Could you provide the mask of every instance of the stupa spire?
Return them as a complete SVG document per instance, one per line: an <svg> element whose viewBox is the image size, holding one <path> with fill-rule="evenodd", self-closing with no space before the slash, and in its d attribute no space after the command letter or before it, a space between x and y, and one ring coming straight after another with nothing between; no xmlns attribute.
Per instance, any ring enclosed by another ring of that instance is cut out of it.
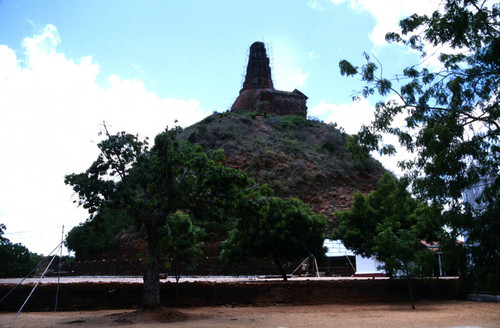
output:
<svg viewBox="0 0 500 328"><path fill-rule="evenodd" d="M256 42L251 45L250 50L247 68L246 75L242 90L240 92L247 90L264 89L274 89L273 84L271 76L270 61L267 55L266 50L264 43L260 42Z"/></svg>
<svg viewBox="0 0 500 328"><path fill-rule="evenodd" d="M307 116L307 109L306 102L308 98L303 93L296 89L291 92L275 90L273 84L271 76L271 70L264 43L260 42L254 42L250 48L247 70L243 86L231 108L232 111L251 111L263 114L286 115L299 115L305 117Z"/></svg>

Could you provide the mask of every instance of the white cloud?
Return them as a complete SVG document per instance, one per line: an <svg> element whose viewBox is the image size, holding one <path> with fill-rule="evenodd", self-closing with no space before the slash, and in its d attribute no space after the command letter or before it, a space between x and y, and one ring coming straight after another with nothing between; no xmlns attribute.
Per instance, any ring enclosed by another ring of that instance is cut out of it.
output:
<svg viewBox="0 0 500 328"><path fill-rule="evenodd" d="M323 100L319 104L308 111L310 116L321 117L325 117L324 121L330 123L337 123L339 127L341 127L349 134L354 134L358 132L362 125L368 125L374 118L374 107L370 105L366 99L362 99L348 104L339 104L341 105L327 103Z"/></svg>
<svg viewBox="0 0 500 328"><path fill-rule="evenodd" d="M373 15L376 21L376 25L371 34L370 39L377 45L381 45L385 44L385 33L392 31L397 31L399 26L399 21L403 18L415 13L420 14L429 14L438 9L440 2L433 0L405 1L396 0L332 0L332 4L338 4L349 1L352 9L366 11Z"/></svg>
<svg viewBox="0 0 500 328"><path fill-rule="evenodd" d="M72 204L72 189L64 185L64 175L85 170L96 157L98 149L90 140L98 140L99 124L106 120L113 132L124 130L152 138L167 126L173 126L176 119L184 127L202 119L208 114L200 108L199 100L161 98L146 89L142 81L123 79L116 75L109 76L106 87L99 86L95 81L100 69L90 56L72 59L57 50L60 39L55 26L47 25L41 33L25 39L22 44L25 52L19 59L13 50L4 45L0 45L0 143L2 151L0 169L0 222L7 225L7 237L14 242L21 242L34 251L47 253L59 242L61 225L66 225L66 231L86 218L86 213ZM20 231L29 231L21 234L11 234Z"/></svg>
<svg viewBox="0 0 500 328"><path fill-rule="evenodd" d="M274 87L279 90L290 91L294 89L303 87L304 86L309 75L308 73L303 73L300 67L293 68L292 63L290 63L281 65L274 70L273 79L274 83Z"/></svg>
<svg viewBox="0 0 500 328"><path fill-rule="evenodd" d="M4 45L0 45L0 79L5 79L9 76L12 76L15 72L17 65L17 60L15 52L11 49Z"/></svg>
<svg viewBox="0 0 500 328"><path fill-rule="evenodd" d="M291 74L289 77L289 81L290 79L294 84L295 85L299 85L297 86L303 87L307 78L308 78L309 74L303 74L300 68L296 68Z"/></svg>
<svg viewBox="0 0 500 328"><path fill-rule="evenodd" d="M317 52L313 50L314 51L309 52L308 55L309 58L314 61L315 60L319 58L320 58L320 56Z"/></svg>
<svg viewBox="0 0 500 328"><path fill-rule="evenodd" d="M268 52L272 62L271 64L273 84L276 89L286 91L292 91L293 89L300 88L304 86L309 74L302 72L301 67L303 64L298 56L294 55L300 52L300 49L292 42L283 39L277 40L279 41L274 42L272 47L268 47ZM279 63L274 67L272 63Z"/></svg>
<svg viewBox="0 0 500 328"><path fill-rule="evenodd" d="M319 5L317 0L310 0L308 1L307 1L306 5L310 7L311 9L319 11L323 11L324 10L323 6Z"/></svg>
<svg viewBox="0 0 500 328"><path fill-rule="evenodd" d="M145 72L140 66L135 64L131 64L131 67L138 71L140 73L144 75L145 73Z"/></svg>
<svg viewBox="0 0 500 328"><path fill-rule="evenodd" d="M361 98L360 100L347 104L332 104L322 101L316 106L308 110L309 116L321 118L325 123L337 123L338 126L343 128L347 134L356 134L363 125L370 125L374 118L374 107L369 104L368 100ZM381 162L385 168L399 176L403 175L398 165L398 161L405 160L412 158L413 156L400 146L396 137L391 135L383 135L383 143L387 144L391 144L396 147L397 155L393 156L381 156L375 151L371 155ZM402 116L395 119L393 125L403 127L405 123Z"/></svg>
<svg viewBox="0 0 500 328"><path fill-rule="evenodd" d="M376 24L369 38L378 46L386 44L384 35L388 32L400 32L399 21L415 13L421 15L430 15L437 10L443 13L445 9L443 1L429 0L412 1L390 0L350 0L350 5L352 9L367 11L373 15L376 21ZM464 49L454 49L448 44L443 44L435 46L428 42L425 42L427 56L421 61L420 66L440 70L443 66L439 59L439 54L443 53L452 54L462 53ZM486 0L484 5L490 7L494 5L496 1ZM331 0L335 4L344 2L348 0ZM423 34L423 28L418 29L414 34ZM409 52L417 52L408 48L407 48Z"/></svg>

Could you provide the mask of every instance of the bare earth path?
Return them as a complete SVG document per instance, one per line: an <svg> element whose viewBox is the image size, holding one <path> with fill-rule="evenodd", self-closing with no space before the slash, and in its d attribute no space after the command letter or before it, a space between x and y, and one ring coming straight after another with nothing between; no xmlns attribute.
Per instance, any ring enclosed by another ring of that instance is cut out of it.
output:
<svg viewBox="0 0 500 328"><path fill-rule="evenodd" d="M234 307L218 307L184 308L176 310L166 309L162 312L148 313L126 310L89 311L85 312L42 312L22 313L14 320L14 313L0 313L0 327L80 327L145 327L149 328L162 327L206 327L210 328L239 327L361 327L488 327L500 327L500 304L459 301L448 302L420 302L416 304L417 309L413 312L408 304L376 304L342 305L337 304L308 306Z"/></svg>

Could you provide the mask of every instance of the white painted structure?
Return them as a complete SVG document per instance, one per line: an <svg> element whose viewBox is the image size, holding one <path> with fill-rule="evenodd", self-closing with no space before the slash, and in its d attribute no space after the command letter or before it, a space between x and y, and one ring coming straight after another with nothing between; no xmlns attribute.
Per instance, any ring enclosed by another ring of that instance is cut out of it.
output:
<svg viewBox="0 0 500 328"><path fill-rule="evenodd" d="M372 275L381 275L385 274L385 270L378 269L378 266L382 265L382 263L376 260L374 257L368 258L363 257L359 255L356 255L356 271L355 275L365 275L363 276Z"/></svg>
<svg viewBox="0 0 500 328"><path fill-rule="evenodd" d="M346 248L340 240L335 240L325 239L323 246L327 248L326 257L355 256L356 266L356 271L355 275L362 275L364 276L385 274L385 271L376 268L382 264L374 258L366 258L359 255L355 255L354 252Z"/></svg>

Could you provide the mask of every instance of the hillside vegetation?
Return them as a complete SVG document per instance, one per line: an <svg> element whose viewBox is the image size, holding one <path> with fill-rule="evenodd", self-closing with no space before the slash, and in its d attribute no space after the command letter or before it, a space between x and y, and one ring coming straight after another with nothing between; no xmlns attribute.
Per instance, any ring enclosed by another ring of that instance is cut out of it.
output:
<svg viewBox="0 0 500 328"><path fill-rule="evenodd" d="M333 211L348 209L352 202L355 191L367 193L375 189L376 183L385 170L380 163L371 158L356 161L352 159L346 147L348 136L334 125L297 116L261 116L251 112L227 112L216 113L185 129L181 135L192 142L198 143L205 149L223 149L226 156L225 164L245 171L259 183L267 183L275 192L277 197L297 197L310 205L312 209L326 215L333 224L334 220Z"/></svg>

